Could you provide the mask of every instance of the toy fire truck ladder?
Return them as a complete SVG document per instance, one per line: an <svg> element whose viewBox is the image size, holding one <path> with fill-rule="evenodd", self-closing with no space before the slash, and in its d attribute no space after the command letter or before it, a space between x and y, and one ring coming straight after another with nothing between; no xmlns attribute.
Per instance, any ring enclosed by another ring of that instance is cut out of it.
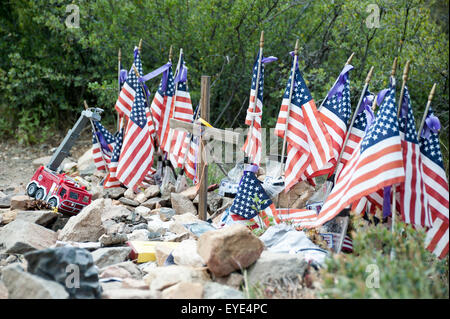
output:
<svg viewBox="0 0 450 319"><path fill-rule="evenodd" d="M45 166L50 170L56 172L58 168L64 159L69 155L69 151L75 143L79 136L81 132L88 122L93 120L96 121L101 121L100 113L104 110L100 108L89 108L89 109L82 111L81 115L78 120L75 124L72 129L70 129L62 142L56 150L53 155L49 163Z"/></svg>

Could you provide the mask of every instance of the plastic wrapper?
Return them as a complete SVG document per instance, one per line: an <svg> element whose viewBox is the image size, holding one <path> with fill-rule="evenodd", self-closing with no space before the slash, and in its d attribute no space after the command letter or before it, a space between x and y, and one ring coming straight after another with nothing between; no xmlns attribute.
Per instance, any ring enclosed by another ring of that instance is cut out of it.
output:
<svg viewBox="0 0 450 319"><path fill-rule="evenodd" d="M227 197L233 197L236 195L240 181L241 178L243 174L245 166L243 162L241 162L236 164L234 168L233 168L228 172L227 177L226 177L221 180L218 192L220 196Z"/></svg>

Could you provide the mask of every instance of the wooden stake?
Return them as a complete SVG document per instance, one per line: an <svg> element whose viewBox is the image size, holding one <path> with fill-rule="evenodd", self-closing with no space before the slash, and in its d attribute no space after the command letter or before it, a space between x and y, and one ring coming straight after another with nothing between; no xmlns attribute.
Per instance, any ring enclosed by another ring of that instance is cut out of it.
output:
<svg viewBox="0 0 450 319"><path fill-rule="evenodd" d="M139 42L138 49L138 50L141 55L142 49L142 41L143 43L142 37Z"/></svg>
<svg viewBox="0 0 450 319"><path fill-rule="evenodd" d="M198 213L199 219L203 220L207 220L207 199L208 177L208 164L206 161L206 154L204 154L204 149L201 137L200 139L199 148L199 153L200 157L199 170L200 174L199 197L199 209ZM210 95L210 76L202 76L201 79L201 117L209 122Z"/></svg>
<svg viewBox="0 0 450 319"><path fill-rule="evenodd" d="M355 53L354 51L348 59L346 63L344 64L346 65L350 64L355 54Z"/></svg>
<svg viewBox="0 0 450 319"><path fill-rule="evenodd" d="M264 31L261 31L260 42L260 47L258 61L258 65L256 82L255 93L255 100L251 107L251 112L255 113L257 104L258 97L260 73L262 60L264 41ZM247 138L249 142L248 141L246 153L247 152L251 152L251 151L254 146L252 142L252 134L254 123L255 116L252 116L251 127L250 125L248 136ZM249 157L251 158L251 162L253 163L255 159L250 154Z"/></svg>
<svg viewBox="0 0 450 319"><path fill-rule="evenodd" d="M391 71L391 77L394 77L396 72L397 66L397 62L398 58L396 56L394 59L393 65Z"/></svg>
<svg viewBox="0 0 450 319"><path fill-rule="evenodd" d="M286 145L286 139L288 131L288 127L290 114L291 103L293 90L295 75L296 67L298 59L299 39L296 40L296 41L294 53L294 58L293 65L291 71L292 76L290 85L290 89L288 106L286 119L285 130L282 147L281 161L280 170L280 174L278 175L282 176L284 172L284 168L285 164L284 161L284 157Z"/></svg>
<svg viewBox="0 0 450 319"><path fill-rule="evenodd" d="M436 87L436 83L434 83L429 95L428 100L421 123L419 127L418 133L418 137L420 140L420 136L422 135L422 132L426 118L428 114L429 108L431 104L432 99L433 99Z"/></svg>
<svg viewBox="0 0 450 319"><path fill-rule="evenodd" d="M171 44L169 51L169 60L171 63L172 59L172 46Z"/></svg>

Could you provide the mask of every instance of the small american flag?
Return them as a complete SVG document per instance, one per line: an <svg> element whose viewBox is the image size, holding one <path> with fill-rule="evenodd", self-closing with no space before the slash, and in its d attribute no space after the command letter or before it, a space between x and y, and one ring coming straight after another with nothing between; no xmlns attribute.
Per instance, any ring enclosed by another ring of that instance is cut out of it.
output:
<svg viewBox="0 0 450 319"><path fill-rule="evenodd" d="M238 215L248 220L252 219L256 221L262 218L262 222L268 227L270 224L270 219L272 218L274 223L278 223L279 221L276 217L276 211L275 206L271 199L268 196L254 172L246 170L243 175L235 198L230 208L230 212ZM259 218L255 217L259 216Z"/></svg>
<svg viewBox="0 0 450 319"><path fill-rule="evenodd" d="M420 137L420 149L423 168L423 177L425 184L425 188L427 195L429 208L431 212L433 223L432 228L428 231L426 241L426 248L440 258L444 258L448 254L449 246L449 188L445 170L443 164L442 155L439 142L439 132L431 132L430 138ZM431 106L426 117L433 116L433 112Z"/></svg>
<svg viewBox="0 0 450 319"><path fill-rule="evenodd" d="M354 67L350 65L346 65L337 82L326 98L326 100L322 107L319 108L320 117L324 124L332 140L333 156L330 162L327 163L325 167L315 172L311 172L309 166L306 174L312 177L332 173L336 164L343 145L344 140L347 133L347 124L349 121L351 113L350 94L350 90L349 71ZM344 83L340 83L341 76ZM337 92L332 95L330 96L331 92ZM336 90L336 86L340 88L340 90Z"/></svg>
<svg viewBox="0 0 450 319"><path fill-rule="evenodd" d="M381 105L376 118L368 130L362 141L357 147L338 177L335 185L320 212L316 224L318 226L333 218L349 205L354 203L359 199L387 186L404 182L405 180L405 173L403 165L403 159L398 125L397 110L395 100L395 87L391 87L388 91Z"/></svg>
<svg viewBox="0 0 450 319"><path fill-rule="evenodd" d="M403 101L407 111L401 119L399 124L400 130L400 135L402 139L402 146L405 171L405 182L401 184L399 188L400 200L400 212L405 223L426 227L430 227L432 223L431 215L428 206L428 202L425 190L425 185L423 179L423 174L422 161L420 155L420 149L418 140L413 112L411 105L409 93L407 87L405 87Z"/></svg>
<svg viewBox="0 0 450 319"><path fill-rule="evenodd" d="M106 171L109 165L111 159L112 153L113 148L115 143L115 140L112 134L100 123L96 121L93 121L96 131L93 131L93 137L92 144L93 142L92 152L95 165L98 170L102 171Z"/></svg>
<svg viewBox="0 0 450 319"><path fill-rule="evenodd" d="M162 78L158 89L151 104L150 110L153 116L154 124L156 132L157 137L160 144L161 149L167 152L169 151L169 146L170 146L167 142L170 127L169 122L171 114L173 96L175 92L175 87L172 69L171 65Z"/></svg>
<svg viewBox="0 0 450 319"><path fill-rule="evenodd" d="M115 143L111 159L109 166L109 172L104 182L104 188L120 187L121 183L117 178L117 167L122 147L123 141L123 133L124 129L123 128L118 132L116 134L115 139Z"/></svg>
<svg viewBox="0 0 450 319"><path fill-rule="evenodd" d="M154 143L148 125L148 120L146 110L146 101L144 97L144 93L142 87L138 86L135 92L135 97L127 126L125 131L123 143L117 167L117 179L129 188L134 188L140 184L144 179L147 173L151 170L151 166L153 162ZM136 58L137 64L141 66L139 53Z"/></svg>
<svg viewBox="0 0 450 319"><path fill-rule="evenodd" d="M251 126L253 118L253 125L251 133L251 141L249 140L250 132L249 133L242 149L252 160L253 164L259 165L261 161L262 142L261 133L262 104L263 100L264 69L264 63L261 62L258 89L258 95L256 99L256 87L258 71L259 52L253 67L249 106L247 112L245 123L246 125Z"/></svg>

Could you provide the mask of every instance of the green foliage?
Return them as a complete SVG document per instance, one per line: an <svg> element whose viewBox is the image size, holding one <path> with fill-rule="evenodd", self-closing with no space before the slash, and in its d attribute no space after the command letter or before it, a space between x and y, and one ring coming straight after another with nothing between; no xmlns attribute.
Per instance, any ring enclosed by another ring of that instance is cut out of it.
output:
<svg viewBox="0 0 450 319"><path fill-rule="evenodd" d="M448 259L440 261L424 248L424 242L425 234L423 230L414 230L411 226L400 222L396 224L394 235L390 229L382 225L368 227L359 219L354 222L353 245L354 253L350 255L335 255L327 263L327 269L322 272L324 288L321 295L327 298L448 298ZM377 288L377 281L371 276L375 276L374 266L379 272L379 288ZM390 257L392 248L395 251L394 258Z"/></svg>
<svg viewBox="0 0 450 319"><path fill-rule="evenodd" d="M371 91L377 92L386 87L393 59L399 55L397 82L401 82L401 70L408 59L413 60L408 83L417 122L421 119L431 87L436 81L437 91L432 104L442 124L442 146L448 150L448 122L448 18L443 20L449 1L371 0L302 1L278 0L235 0L231 1L211 0L188 1L184 0L141 0L121 1L117 0L79 1L74 2L80 8L80 28L67 28L64 22L68 15L66 8L70 1L57 0L47 1L18 0L7 2L0 8L0 48L2 55L0 62L0 111L7 119L0 120L0 135L15 136L19 125L19 114L23 109L39 115L39 127L49 126L64 131L78 118L85 99L92 106L99 106L106 110L104 117L112 123L114 116L113 108L117 95L117 52L121 47L123 68L130 69L135 45L143 38L142 56L144 72L148 73L166 62L170 45L174 46L174 63L176 63L178 49L183 48L189 73L189 86L194 106L200 99L200 76L206 74L212 76L211 101L211 122L222 128L244 126L245 110L248 103L251 69L258 50L260 31L265 30L264 56L275 55L279 60L266 66L264 89L264 104L263 127L274 127L292 60L288 53L298 37L301 45L299 65L317 103L321 102L351 53L356 52L352 64L356 67L351 73L351 98L355 107L366 75L371 65L376 68L370 87ZM367 6L374 2L380 7L380 28L370 29L365 25L368 15ZM147 82L151 92L155 92L159 82L159 77ZM228 110L218 119L225 106ZM443 156L448 163L448 151Z"/></svg>

